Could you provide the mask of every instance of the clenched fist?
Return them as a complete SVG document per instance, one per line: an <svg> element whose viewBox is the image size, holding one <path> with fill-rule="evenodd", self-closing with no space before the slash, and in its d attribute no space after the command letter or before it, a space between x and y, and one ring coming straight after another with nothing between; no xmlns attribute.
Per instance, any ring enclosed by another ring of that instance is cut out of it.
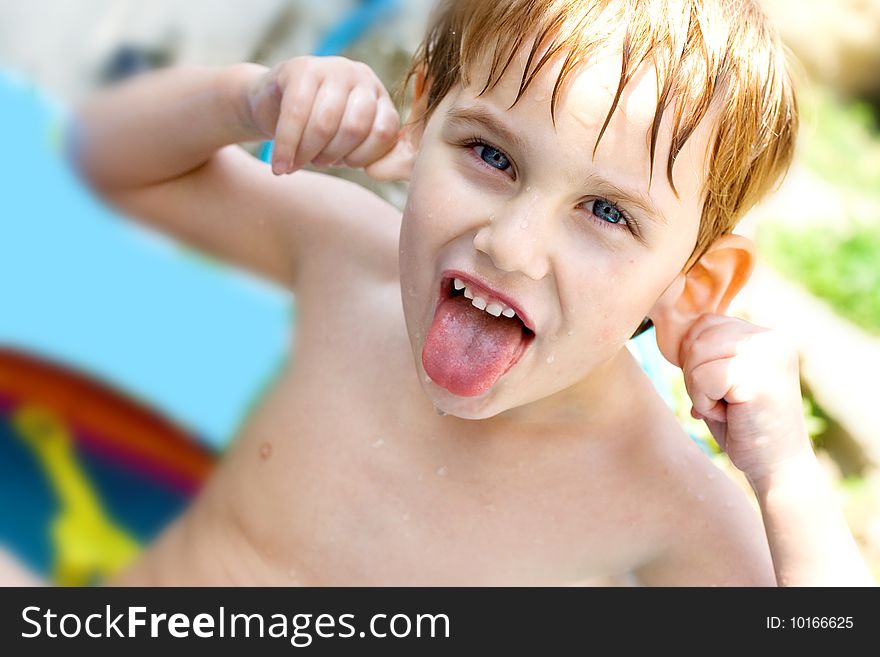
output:
<svg viewBox="0 0 880 657"><path fill-rule="evenodd" d="M276 176L292 173L309 164L318 167L341 166L364 168L379 160L393 149L399 136L400 118L385 87L368 65L339 57L298 57L279 64L255 80L247 90L246 104L249 123L267 138L275 141L272 168Z"/></svg>
<svg viewBox="0 0 880 657"><path fill-rule="evenodd" d="M706 422L713 436L735 465L754 483L768 476L791 460L812 450L804 421L797 352L791 344L777 332L756 326L744 320L707 313L694 322L683 339L680 348L680 360L688 393L693 403L691 415Z"/></svg>

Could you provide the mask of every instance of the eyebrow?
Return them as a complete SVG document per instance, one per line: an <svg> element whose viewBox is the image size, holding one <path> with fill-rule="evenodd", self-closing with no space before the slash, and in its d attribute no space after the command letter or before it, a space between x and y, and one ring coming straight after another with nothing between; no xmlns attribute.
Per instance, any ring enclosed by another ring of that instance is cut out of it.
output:
<svg viewBox="0 0 880 657"><path fill-rule="evenodd" d="M513 144L519 151L529 151L528 145L523 136L510 129L494 112L483 104L463 107L453 107L446 112L449 123L467 124L479 128L484 128L497 135L504 141ZM593 173L588 176L585 183L588 187L599 188L598 194L607 194L612 201L637 208L648 219L657 225L668 226L668 221L655 204L648 194L621 186L597 174Z"/></svg>
<svg viewBox="0 0 880 657"><path fill-rule="evenodd" d="M522 151L529 150L528 145L524 138L506 126L501 119L496 116L495 112L481 105L476 105L467 107L454 107L447 111L447 116L450 123L461 123L480 128L485 128L496 134Z"/></svg>

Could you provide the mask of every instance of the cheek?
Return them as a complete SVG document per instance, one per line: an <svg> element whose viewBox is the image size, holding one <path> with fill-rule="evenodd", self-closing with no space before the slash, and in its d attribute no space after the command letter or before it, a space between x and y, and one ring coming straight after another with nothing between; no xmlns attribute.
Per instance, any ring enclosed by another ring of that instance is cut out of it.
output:
<svg viewBox="0 0 880 657"><path fill-rule="evenodd" d="M436 226L435 215L436 200L430 192L430 181L414 177L408 191L407 202L403 213L400 243L402 264L405 260L422 257L419 251L424 249L430 245L432 233Z"/></svg>
<svg viewBox="0 0 880 657"><path fill-rule="evenodd" d="M481 217L491 215L491 207L487 207L487 197L463 182L462 174L456 169L443 149L426 149L421 152L413 169L403 221L401 237L401 248L414 258L430 259L453 242L466 249L460 241L476 231Z"/></svg>
<svg viewBox="0 0 880 657"><path fill-rule="evenodd" d="M400 237L399 254L400 275L405 290L412 285L418 288L432 281L435 273L429 263L433 263L438 254L451 239L455 226L453 221L455 204L451 197L450 187L443 179L443 175L434 167L417 162L410 184L406 203L403 214Z"/></svg>
<svg viewBox="0 0 880 657"><path fill-rule="evenodd" d="M571 305L576 308L577 323L586 334L594 347L600 350L607 346L615 348L628 341L646 316L664 287L654 269L649 266L635 268L635 259L624 259L625 266L617 265L604 269L594 268L578 276L579 290L573 295L578 301Z"/></svg>
<svg viewBox="0 0 880 657"><path fill-rule="evenodd" d="M629 322L631 314L627 312L627 308L623 308L614 299L604 305L600 305L596 308L593 321L595 322L594 343L600 350L610 345L616 345L630 337L624 328Z"/></svg>
<svg viewBox="0 0 880 657"><path fill-rule="evenodd" d="M455 205L451 190L455 188L449 184L439 166L429 165L430 157L419 157L414 168L408 192L406 208L404 214L405 227L412 233L429 238L435 234L439 234L447 222L446 213Z"/></svg>

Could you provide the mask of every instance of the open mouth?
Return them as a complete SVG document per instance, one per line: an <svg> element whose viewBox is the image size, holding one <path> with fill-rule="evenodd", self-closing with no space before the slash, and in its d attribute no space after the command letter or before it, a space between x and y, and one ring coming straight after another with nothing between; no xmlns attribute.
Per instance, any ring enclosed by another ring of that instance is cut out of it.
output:
<svg viewBox="0 0 880 657"><path fill-rule="evenodd" d="M484 291L481 287L465 279L449 277L442 280L441 293L441 298L448 298L463 297L469 301L473 307L501 320L515 320L521 328L524 339L529 340L535 338L535 333L526 323L521 312L517 312L516 308L507 304L504 300L498 299L493 293Z"/></svg>
<svg viewBox="0 0 880 657"><path fill-rule="evenodd" d="M447 276L441 282L440 293L434 317L423 347L422 362L426 372L433 381L458 396L475 397L483 394L520 361L536 336L529 321L519 310L500 295L494 293L466 277Z"/></svg>

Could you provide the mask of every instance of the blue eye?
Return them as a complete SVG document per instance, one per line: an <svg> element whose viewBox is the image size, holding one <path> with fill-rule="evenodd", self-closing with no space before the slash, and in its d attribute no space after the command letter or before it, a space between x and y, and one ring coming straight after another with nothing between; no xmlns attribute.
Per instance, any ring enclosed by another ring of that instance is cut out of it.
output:
<svg viewBox="0 0 880 657"><path fill-rule="evenodd" d="M481 159L491 166L500 170L503 171L507 170L511 165L510 160L500 151L490 146L483 144L479 145L482 149Z"/></svg>
<svg viewBox="0 0 880 657"><path fill-rule="evenodd" d="M598 199L594 201L592 211L595 216L605 222L613 224L628 224L627 220L622 211L614 204L604 199Z"/></svg>
<svg viewBox="0 0 880 657"><path fill-rule="evenodd" d="M507 155L502 151L494 147L480 136L474 136L458 143L458 145L467 149L470 153L470 155L478 157L485 163L489 165L492 169L504 172L509 170L513 173L513 163Z"/></svg>

